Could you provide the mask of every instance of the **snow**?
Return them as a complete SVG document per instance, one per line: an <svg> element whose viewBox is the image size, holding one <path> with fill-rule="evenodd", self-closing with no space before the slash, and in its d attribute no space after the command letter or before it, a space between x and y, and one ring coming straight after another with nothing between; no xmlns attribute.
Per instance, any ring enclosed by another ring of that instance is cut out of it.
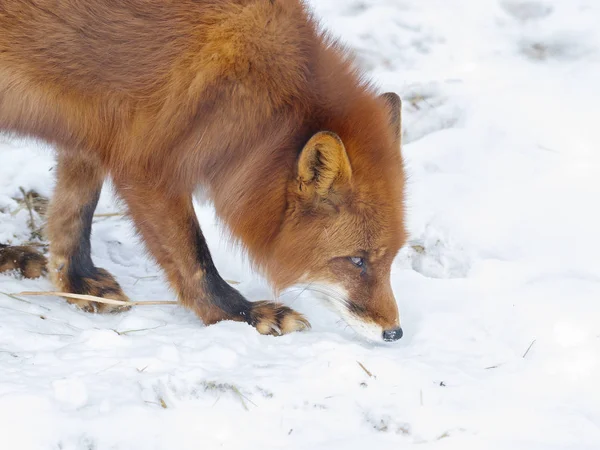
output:
<svg viewBox="0 0 600 450"><path fill-rule="evenodd" d="M55 298L27 298L25 302L0 294L0 447L19 449L295 449L397 449L417 446L426 449L600 449L600 212L600 136L596 122L600 116L600 3L596 0L312 0L322 22L358 51L359 59L383 90L396 90L404 99L405 158L409 174L408 199L410 242L394 262L392 283L400 308L405 336L399 343L380 345L364 342L308 294L293 289L280 299L309 316L314 328L309 332L277 337L260 336L248 325L227 322L204 328L191 312L172 306L138 307L118 316L88 315ZM0 137L0 242L25 242L29 237L27 210L18 208L19 187L49 195L53 184L52 153L39 144ZM145 256L129 222L118 216L95 220L92 244L95 263L113 272L132 299L173 299L158 267ZM225 241L210 206L199 206L198 215L223 278L240 281L239 289L253 301L272 297L266 284ZM0 274L1 293L51 289L48 280L24 280ZM108 189L103 193L98 213L116 212L119 208Z"/></svg>

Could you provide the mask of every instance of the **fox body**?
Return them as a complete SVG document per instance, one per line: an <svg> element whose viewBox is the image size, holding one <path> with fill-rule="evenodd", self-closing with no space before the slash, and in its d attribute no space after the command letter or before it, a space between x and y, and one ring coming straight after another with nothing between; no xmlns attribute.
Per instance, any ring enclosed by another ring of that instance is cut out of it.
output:
<svg viewBox="0 0 600 450"><path fill-rule="evenodd" d="M293 0L0 0L0 131L42 139L57 148L56 189L49 212L47 231L50 243L48 271L58 290L124 300L128 299L112 275L94 265L90 255L91 221L104 179L110 176L148 250L163 268L182 305L194 310L207 325L224 320L246 321L267 335L306 329L308 322L294 310L272 302L251 303L223 280L215 268L193 208L192 197L198 188L205 192L234 239L244 247L255 267L265 274L277 290L302 283L322 293L356 331L372 339L395 340L401 336L398 308L390 285L390 266L405 240L403 202L404 174L400 148L400 98L391 92L380 96L355 68L347 50L319 29L302 1ZM27 265L44 263L26 248L0 247L0 270L14 268L39 273ZM73 299L80 307L103 313L115 307Z"/></svg>

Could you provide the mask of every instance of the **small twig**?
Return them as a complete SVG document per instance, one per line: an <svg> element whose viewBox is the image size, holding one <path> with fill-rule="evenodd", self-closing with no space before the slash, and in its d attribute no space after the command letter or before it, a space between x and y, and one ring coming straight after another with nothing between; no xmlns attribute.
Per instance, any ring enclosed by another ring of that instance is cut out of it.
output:
<svg viewBox="0 0 600 450"><path fill-rule="evenodd" d="M362 368L369 377L374 378L375 378L374 376L361 362L357 361L358 365Z"/></svg>
<svg viewBox="0 0 600 450"><path fill-rule="evenodd" d="M536 341L536 339L534 339L529 346L523 355L522 358L525 358L535 343Z"/></svg>
<svg viewBox="0 0 600 450"><path fill-rule="evenodd" d="M158 305L177 305L178 301L130 301L132 302L111 299L88 295L48 291L36 292L25 291L12 295L33 296L55 296L76 299L90 301L112 305L127 306L138 306L145 305L143 306Z"/></svg>

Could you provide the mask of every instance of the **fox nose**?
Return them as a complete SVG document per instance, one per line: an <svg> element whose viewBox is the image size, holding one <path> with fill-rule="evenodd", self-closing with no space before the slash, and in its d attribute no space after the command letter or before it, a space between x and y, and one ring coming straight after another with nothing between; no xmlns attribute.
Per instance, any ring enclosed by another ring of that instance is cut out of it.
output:
<svg viewBox="0 0 600 450"><path fill-rule="evenodd" d="M383 331L382 336L384 341L389 342L396 341L403 337L403 332L401 328L399 327L395 329L387 330Z"/></svg>

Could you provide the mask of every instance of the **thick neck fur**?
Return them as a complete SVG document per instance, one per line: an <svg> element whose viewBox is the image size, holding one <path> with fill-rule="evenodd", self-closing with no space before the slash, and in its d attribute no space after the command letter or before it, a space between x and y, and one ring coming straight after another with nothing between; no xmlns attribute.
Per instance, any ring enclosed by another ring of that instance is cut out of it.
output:
<svg viewBox="0 0 600 450"><path fill-rule="evenodd" d="M263 268L267 265L285 217L287 206L287 192L289 184L295 179L297 158L304 145L314 133L325 130L335 132L352 144L348 149L351 160L361 156L350 153L355 149L366 148L363 144L373 138L373 134L387 132L387 118L371 87L362 82L353 69L343 50L335 46L321 48L309 88L302 100L303 108L289 110L273 116L249 135L259 134L261 138L254 140L250 135L248 140L256 142L249 148L242 141L237 153L219 173L208 174L210 189L218 217L222 220L229 230L232 237L242 244L256 267Z"/></svg>

